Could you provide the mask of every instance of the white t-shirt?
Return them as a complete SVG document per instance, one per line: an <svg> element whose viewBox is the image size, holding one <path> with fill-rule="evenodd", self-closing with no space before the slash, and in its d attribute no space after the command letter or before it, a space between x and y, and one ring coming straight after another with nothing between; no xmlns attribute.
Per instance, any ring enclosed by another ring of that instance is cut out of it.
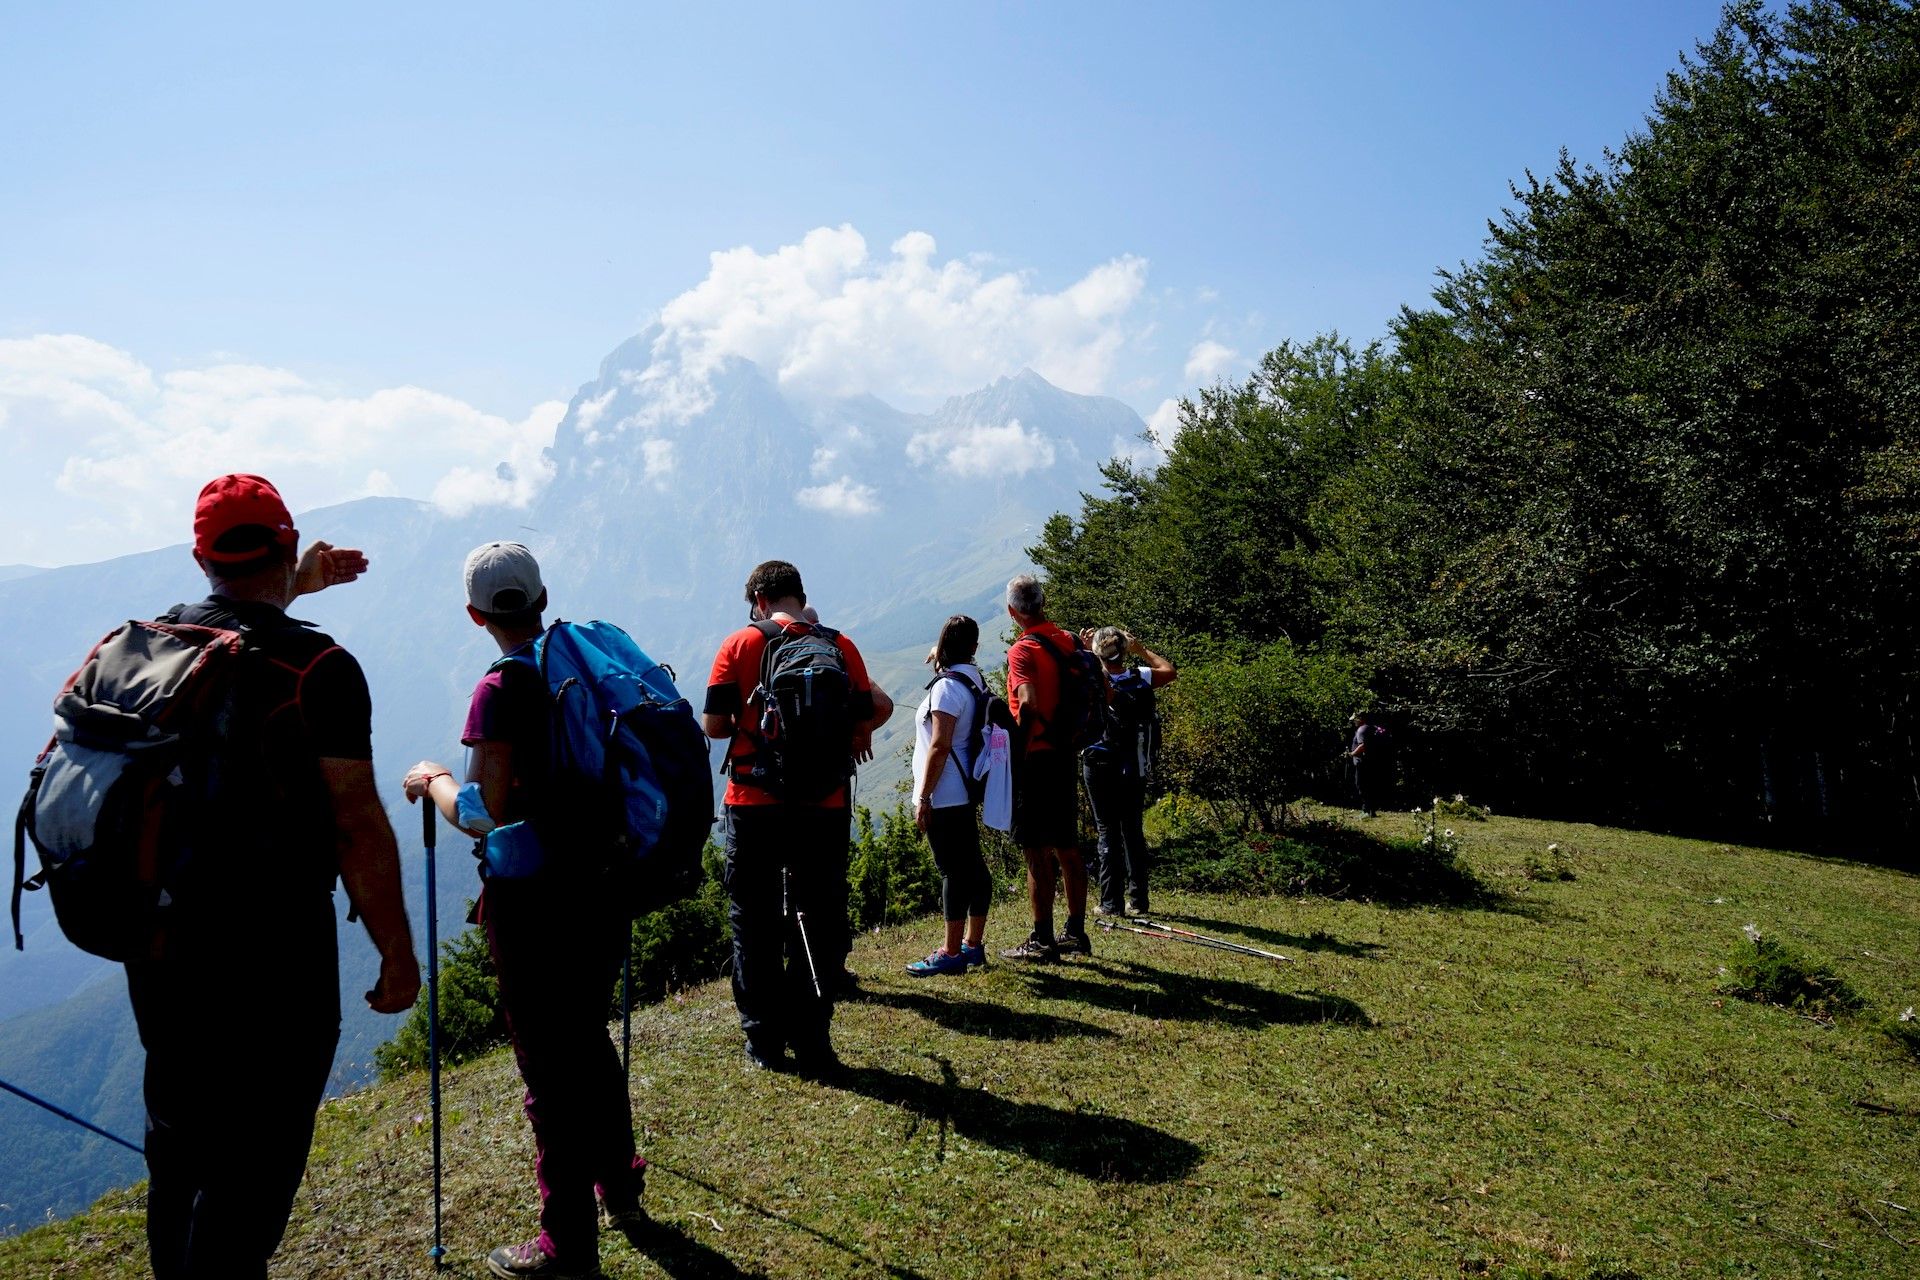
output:
<svg viewBox="0 0 1920 1280"><path fill-rule="evenodd" d="M975 707L975 692L984 682L976 666L969 664L958 664L948 669L968 682L943 678L936 681L916 713L916 738L914 756L914 796L929 794L926 784L927 757L931 746L934 711L946 712L955 718L952 748L930 797L932 807L939 808L970 804L962 771L970 770L972 762L968 739Z"/></svg>

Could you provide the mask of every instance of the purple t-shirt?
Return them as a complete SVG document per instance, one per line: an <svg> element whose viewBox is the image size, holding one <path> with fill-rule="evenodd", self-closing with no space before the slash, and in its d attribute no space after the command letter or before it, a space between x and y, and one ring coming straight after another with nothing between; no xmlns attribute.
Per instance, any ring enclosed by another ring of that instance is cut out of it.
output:
<svg viewBox="0 0 1920 1280"><path fill-rule="evenodd" d="M546 690L536 671L517 662L500 670L489 671L475 686L461 740L468 748L480 742L505 743L511 750L512 780L501 824L522 820L529 814L529 798L544 781L550 747Z"/></svg>

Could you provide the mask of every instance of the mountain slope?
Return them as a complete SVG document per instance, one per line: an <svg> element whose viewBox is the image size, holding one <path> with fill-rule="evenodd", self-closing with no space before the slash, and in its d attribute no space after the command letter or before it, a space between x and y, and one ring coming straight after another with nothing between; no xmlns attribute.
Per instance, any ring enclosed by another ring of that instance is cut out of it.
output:
<svg viewBox="0 0 1920 1280"><path fill-rule="evenodd" d="M609 1235L602 1250L608 1276L1024 1275L1647 1277L1728 1275L1882 1277L1908 1273L1920 1185L1920 1067L1863 1018L1833 1027L1716 995L1716 970L1749 920L1836 962L1883 1014L1920 994L1920 879L1878 868L1613 830L1498 818L1472 830L1466 858L1503 896L1479 909L1385 908L1356 903L1163 895L1161 905L1194 928L1291 954L1289 966L1125 935L1095 933L1095 957L1032 969L1001 963L954 981L914 981L899 969L934 939L934 921L859 940L862 997L841 1008L834 1034L852 1070L838 1086L745 1071L725 983L710 984L637 1019L633 1094L655 1225L636 1248ZM425 1080L414 1077L330 1103L276 1277L424 1275L431 1228ZM446 1233L454 1275L476 1275L485 1249L533 1230L532 1156L511 1059L502 1053L448 1077ZM0 1244L0 1274L115 1279L140 1275L138 1198L120 1194L81 1219ZM1571 851L1572 881L1530 882L1521 869L1550 840ZM1018 904L1003 899L989 925L990 945L1019 937Z"/></svg>
<svg viewBox="0 0 1920 1280"><path fill-rule="evenodd" d="M555 618L604 617L625 626L697 702L718 641L744 620L743 581L755 562L780 556L797 562L825 619L855 636L877 680L910 708L926 675L920 660L947 614L967 610L983 620L988 658L998 654L1001 586L1022 566L1038 523L1098 479L1093 463L1115 438L1143 430L1133 411L1115 401L1068 394L1028 371L924 414L903 413L870 397L802 402L745 360L688 371L642 334L614 351L572 401L548 454L553 476L526 510L480 509L457 517L407 499L368 499L299 515L303 534L366 549L374 568L360 583L297 602L292 612L320 624L359 658L373 692L375 769L389 787L418 758L453 760L470 687L497 653L465 614L459 568L469 548L492 537L525 540L542 559ZM0 749L25 772L49 731L52 694L100 635L128 615L150 616L205 591L185 546L43 572L0 583L0 610L36 623L18 631L0 657ZM32 1036L61 1040L51 1056L89 1065L67 1084L118 1115L128 1114L135 1074L87 1054L85 1046L116 1035L104 1004L71 1001L112 970L64 943L40 893L25 898L28 951L0 950L0 1020L64 1007L67 1015ZM373 1049L395 1024L366 1012L357 995L371 986L377 962L357 925L342 928L343 1039L334 1078L340 1088L366 1080ZM54 1191L0 1164L0 1227L83 1206L125 1172L79 1159ZM875 761L860 777L861 802L890 805L913 730L904 712L877 739ZM459 928L477 884L461 841L442 840L438 920L443 937ZM392 810L401 841L417 936L425 936L416 812L396 803ZM18 1137L14 1110L0 1107L0 1148ZM834 499L872 492L871 510ZM0 1038L20 1034L1 1020Z"/></svg>

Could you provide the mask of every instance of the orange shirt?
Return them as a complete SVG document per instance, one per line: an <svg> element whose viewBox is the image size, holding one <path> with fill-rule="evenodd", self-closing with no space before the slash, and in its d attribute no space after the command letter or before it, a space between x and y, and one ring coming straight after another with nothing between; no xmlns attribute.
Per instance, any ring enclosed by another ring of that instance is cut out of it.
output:
<svg viewBox="0 0 1920 1280"><path fill-rule="evenodd" d="M767 639L757 627L751 625L729 635L719 649L712 668L704 706L705 714L734 715L737 727L729 748L729 760L753 755L761 745L757 729L758 708L751 700L759 684ZM847 636L837 633L837 641L847 672L854 705L850 709L856 723L871 716L871 682L861 654ZM727 805L757 806L784 803L764 788L730 778L722 801ZM844 786L813 807L846 808L849 802ZM777 619L790 635L806 634L811 627L781 614Z"/></svg>
<svg viewBox="0 0 1920 1280"><path fill-rule="evenodd" d="M1056 749L1042 736L1058 709L1060 698L1060 663L1044 651L1035 636L1043 636L1062 658L1079 646L1074 636L1048 620L1024 630L1008 651L1008 705L1017 719L1023 702L1032 706L1030 729L1025 735L1025 751L1030 754Z"/></svg>

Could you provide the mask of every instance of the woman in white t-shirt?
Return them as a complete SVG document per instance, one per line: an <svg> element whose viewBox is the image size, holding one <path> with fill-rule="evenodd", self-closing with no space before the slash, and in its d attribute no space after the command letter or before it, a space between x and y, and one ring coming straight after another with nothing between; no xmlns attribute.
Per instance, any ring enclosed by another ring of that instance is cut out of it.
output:
<svg viewBox="0 0 1920 1280"><path fill-rule="evenodd" d="M916 827L926 834L942 877L946 934L943 946L905 968L916 977L958 973L985 962L983 935L992 890L991 879L981 853L974 805L966 782L973 764L969 741L979 700L985 697L985 682L974 661L980 634L976 621L958 614L945 622L929 659L937 673L916 716L913 798Z"/></svg>

